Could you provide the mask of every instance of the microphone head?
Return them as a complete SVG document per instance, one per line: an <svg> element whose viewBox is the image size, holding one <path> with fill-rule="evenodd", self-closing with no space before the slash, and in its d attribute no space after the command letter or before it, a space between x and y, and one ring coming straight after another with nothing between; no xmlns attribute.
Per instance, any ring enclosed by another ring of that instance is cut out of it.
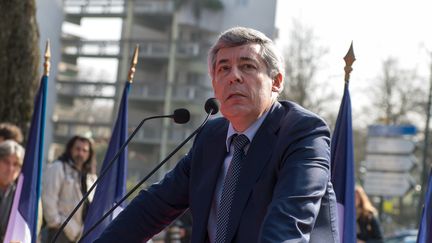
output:
<svg viewBox="0 0 432 243"><path fill-rule="evenodd" d="M180 109L176 109L173 114L173 116L172 116L175 122L181 124L187 123L190 119L190 113L187 109L181 108Z"/></svg>
<svg viewBox="0 0 432 243"><path fill-rule="evenodd" d="M209 98L206 102L204 107L206 112L209 114L210 112L213 115L217 113L218 113L219 109L219 102L214 98Z"/></svg>

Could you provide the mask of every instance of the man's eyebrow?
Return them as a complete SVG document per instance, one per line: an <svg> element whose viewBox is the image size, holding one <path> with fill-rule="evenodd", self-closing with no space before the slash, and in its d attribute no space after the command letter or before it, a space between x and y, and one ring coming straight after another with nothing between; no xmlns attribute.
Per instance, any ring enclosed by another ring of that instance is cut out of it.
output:
<svg viewBox="0 0 432 243"><path fill-rule="evenodd" d="M228 63L228 59L223 59L219 60L216 64L221 64Z"/></svg>
<svg viewBox="0 0 432 243"><path fill-rule="evenodd" d="M243 56L239 58L241 61L249 61L258 62L258 60L254 58L246 56Z"/></svg>

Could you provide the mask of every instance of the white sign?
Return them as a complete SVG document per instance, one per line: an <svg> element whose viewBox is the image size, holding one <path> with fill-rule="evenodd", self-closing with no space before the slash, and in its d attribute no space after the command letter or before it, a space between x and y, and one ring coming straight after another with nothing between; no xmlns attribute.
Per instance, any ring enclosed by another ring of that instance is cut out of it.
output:
<svg viewBox="0 0 432 243"><path fill-rule="evenodd" d="M367 149L367 153L372 153L393 154L409 154L413 152L415 148L415 145L413 141L404 138L392 137L369 137L368 139L367 146L366 151Z"/></svg>
<svg viewBox="0 0 432 243"><path fill-rule="evenodd" d="M367 154L366 157L365 166L367 170L389 171L400 172L409 172L414 166L417 161L416 157L413 155L399 155L391 154L393 155L379 154Z"/></svg>
<svg viewBox="0 0 432 243"><path fill-rule="evenodd" d="M390 196L399 197L404 196L411 188L413 184L414 186L414 181L410 174L406 173L381 172L380 172L369 171L365 173L364 183L363 187L367 194L375 196Z"/></svg>

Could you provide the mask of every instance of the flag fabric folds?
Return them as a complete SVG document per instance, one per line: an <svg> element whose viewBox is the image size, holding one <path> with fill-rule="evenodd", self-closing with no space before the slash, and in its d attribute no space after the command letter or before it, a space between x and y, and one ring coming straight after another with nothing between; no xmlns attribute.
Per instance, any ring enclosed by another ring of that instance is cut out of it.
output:
<svg viewBox="0 0 432 243"><path fill-rule="evenodd" d="M39 210L38 209L41 191L41 180L43 156L44 144L44 133L45 125L46 103L48 75L42 75L40 86L35 98L34 107L26 148L22 170L17 182L17 186L5 236L4 241L8 243L12 241L26 243L34 243L37 239L37 230Z"/></svg>
<svg viewBox="0 0 432 243"><path fill-rule="evenodd" d="M331 167L332 169L331 180L334 186L337 201L338 211L339 231L341 243L348 243L357 242L356 237L356 223L355 200L355 183L354 164L353 141L352 126L351 105L349 89L348 83L346 81L344 89L344 93L332 138L331 151Z"/></svg>
<svg viewBox="0 0 432 243"><path fill-rule="evenodd" d="M424 206L422 211L422 215L420 221L419 230L417 238L417 243L432 243L432 171L431 169L429 176L426 194L425 193Z"/></svg>
<svg viewBox="0 0 432 243"><path fill-rule="evenodd" d="M101 219L104 214L113 207L115 203L119 201L125 194L126 190L127 153L127 147L120 155L117 160L100 181L96 188L95 196L89 207L87 215L84 224L84 233L88 231L97 221ZM123 92L116 122L113 129L110 141L102 166L101 171L104 171L110 161L115 155L127 138L128 132L128 95L131 84L130 82L126 82ZM107 218L103 221L88 235L84 238L82 242L92 242L97 238L118 213L115 210L112 216Z"/></svg>

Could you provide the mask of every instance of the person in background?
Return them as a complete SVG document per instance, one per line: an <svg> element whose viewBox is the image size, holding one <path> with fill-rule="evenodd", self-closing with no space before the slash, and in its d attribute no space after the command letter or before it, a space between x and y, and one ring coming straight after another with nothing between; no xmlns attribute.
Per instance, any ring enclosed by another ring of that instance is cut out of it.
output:
<svg viewBox="0 0 432 243"><path fill-rule="evenodd" d="M74 136L68 141L64 153L56 160L47 166L44 174L44 178L42 186L42 198L43 214L48 228L47 237L48 243L52 240L60 226L78 203L83 196L96 180L95 167L95 156L92 141L88 138L81 136ZM86 214L88 206L93 197L93 193L91 193L88 200L81 206L60 234L56 242L59 243L67 243L77 241L82 233L83 224Z"/></svg>
<svg viewBox="0 0 432 243"><path fill-rule="evenodd" d="M6 232L11 208L16 188L16 181L21 171L22 166L24 157L24 149L21 145L16 142L12 140L7 140L0 143L0 242L3 242L4 237Z"/></svg>
<svg viewBox="0 0 432 243"><path fill-rule="evenodd" d="M20 144L22 144L23 140L23 136L20 128L14 124L5 122L6 123L0 123L0 142L4 141L5 140L13 140Z"/></svg>
<svg viewBox="0 0 432 243"><path fill-rule="evenodd" d="M377 211L372 204L369 199L362 187L357 185L355 188L355 200L357 219L357 235L358 243L379 243L383 242L383 236L381 228L379 221L377 217Z"/></svg>

